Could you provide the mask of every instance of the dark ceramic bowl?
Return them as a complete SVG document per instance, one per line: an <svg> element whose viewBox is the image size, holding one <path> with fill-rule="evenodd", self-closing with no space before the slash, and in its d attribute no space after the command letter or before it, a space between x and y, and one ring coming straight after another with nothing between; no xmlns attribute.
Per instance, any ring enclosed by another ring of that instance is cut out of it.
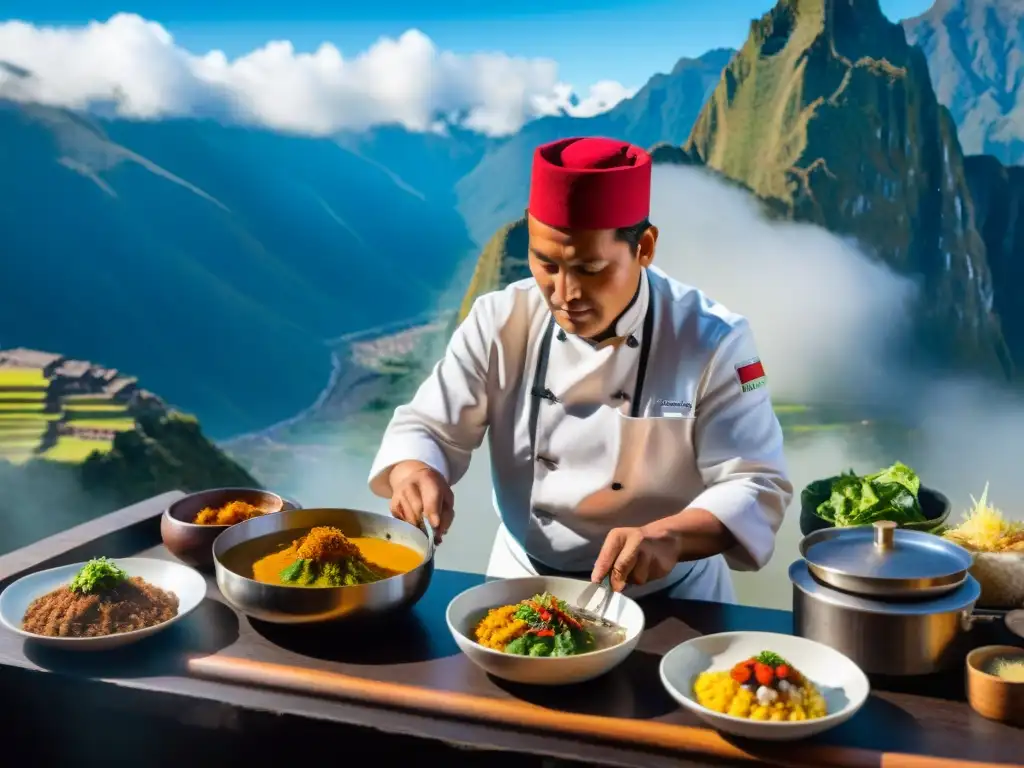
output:
<svg viewBox="0 0 1024 768"><path fill-rule="evenodd" d="M201 510L207 507L219 507L233 501L243 501L266 510L268 514L301 508L298 504L271 492L249 488L220 488L193 493L171 504L161 517L161 535L165 547L181 561L193 567L213 569L213 541L231 525L201 525L191 522Z"/></svg>
<svg viewBox="0 0 1024 768"><path fill-rule="evenodd" d="M807 486L801 493L800 525L801 533L805 536L815 531L833 527L831 523L819 517L816 513L818 505L829 498L832 482L838 478L837 476L816 481ZM920 523L910 523L900 527L922 531L930 531L942 525L950 514L950 503L947 497L938 491L922 486L918 495L922 511L927 519Z"/></svg>

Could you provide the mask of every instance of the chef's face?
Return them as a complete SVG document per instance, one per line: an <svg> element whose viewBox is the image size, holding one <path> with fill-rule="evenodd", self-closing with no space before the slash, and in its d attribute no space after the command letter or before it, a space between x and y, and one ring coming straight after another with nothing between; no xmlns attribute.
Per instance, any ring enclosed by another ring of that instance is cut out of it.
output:
<svg viewBox="0 0 1024 768"><path fill-rule="evenodd" d="M529 243L529 267L559 326L569 333L585 337L599 336L613 324L630 303L636 292L642 269L650 265L653 260L658 230L651 225L631 242L614 229L592 230L567 230L552 228L528 215Z"/></svg>

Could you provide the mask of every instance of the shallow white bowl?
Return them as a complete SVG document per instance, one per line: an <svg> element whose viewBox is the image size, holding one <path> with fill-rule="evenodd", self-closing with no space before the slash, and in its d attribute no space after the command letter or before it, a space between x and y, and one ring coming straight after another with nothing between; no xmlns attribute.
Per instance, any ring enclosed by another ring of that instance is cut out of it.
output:
<svg viewBox="0 0 1024 768"><path fill-rule="evenodd" d="M702 636L682 643L663 657L660 667L660 677L668 693L684 707L718 730L732 735L754 739L780 741L803 739L828 730L850 719L865 703L870 692L870 683L860 668L846 656L827 646L801 637L763 632L729 632ZM814 683L826 699L828 713L824 718L795 722L769 722L749 720L713 711L699 704L693 694L693 684L698 675L707 671L728 671L737 663L763 652L772 651L779 654Z"/></svg>
<svg viewBox="0 0 1024 768"><path fill-rule="evenodd" d="M206 595L206 579L197 571L180 563L148 558L126 558L113 560L132 577L139 577L153 585L174 593L179 599L178 615L163 623L143 629L100 637L82 638L46 637L30 633L22 629L22 622L25 612L32 601L68 583L86 563L79 563L46 570L27 575L8 586L0 595L0 622L9 630L39 645L77 651L101 651L132 644L166 629L182 619L198 607Z"/></svg>
<svg viewBox="0 0 1024 768"><path fill-rule="evenodd" d="M446 621L453 637L461 650L472 662L494 676L513 682L540 685L564 685L578 683L603 675L623 661L634 649L644 628L644 613L636 602L620 593L614 593L603 615L626 629L626 639L616 646L570 657L528 657L511 655L481 646L472 639L476 625L490 609L519 602L540 593L549 592L573 606L584 596L582 607L594 611L601 605L606 589L585 581L561 577L537 576L489 581L461 593L450 602L446 612Z"/></svg>

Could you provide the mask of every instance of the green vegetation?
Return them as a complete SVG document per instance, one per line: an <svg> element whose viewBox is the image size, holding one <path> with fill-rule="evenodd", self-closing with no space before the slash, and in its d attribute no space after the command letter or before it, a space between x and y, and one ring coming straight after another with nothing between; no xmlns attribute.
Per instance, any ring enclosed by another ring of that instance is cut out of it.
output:
<svg viewBox="0 0 1024 768"><path fill-rule="evenodd" d="M997 318L986 308L983 290L964 290L963 285L990 285L990 269L976 225L955 126L947 111L937 103L923 55L907 44L901 29L883 16L876 3L828 3L823 0L783 0L753 24L747 41L729 65L693 128L683 153L741 183L790 218L818 224L839 235L853 237L901 274L921 275L921 265L932 265L923 276L926 301L920 302L916 319L919 339L936 360L1009 377L1014 367Z"/></svg>

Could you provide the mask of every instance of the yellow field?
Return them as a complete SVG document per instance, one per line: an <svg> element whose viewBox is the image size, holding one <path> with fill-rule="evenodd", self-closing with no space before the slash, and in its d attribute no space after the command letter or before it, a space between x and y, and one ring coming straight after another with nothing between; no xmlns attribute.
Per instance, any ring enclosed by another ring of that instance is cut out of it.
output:
<svg viewBox="0 0 1024 768"><path fill-rule="evenodd" d="M19 404L22 402L43 402L46 398L46 391L7 391L0 389L0 402L5 402L9 404Z"/></svg>
<svg viewBox="0 0 1024 768"><path fill-rule="evenodd" d="M42 458L53 461L81 463L94 452L106 453L112 449L112 442L106 441L83 440L79 438L62 436L55 445L39 456Z"/></svg>
<svg viewBox="0 0 1024 768"><path fill-rule="evenodd" d="M113 413L126 412L127 408L125 405L100 401L89 403L85 401L69 402L66 399L63 403L64 410L73 413L81 411L87 412L104 413Z"/></svg>
<svg viewBox="0 0 1024 768"><path fill-rule="evenodd" d="M22 405L16 409L6 410L0 409L0 424L10 421L17 422L22 422L29 421L35 423L42 423L58 419L63 415L59 413L48 413L38 412L36 408L28 412Z"/></svg>
<svg viewBox="0 0 1024 768"><path fill-rule="evenodd" d="M40 421L34 424L32 423L10 422L0 422L0 442L6 442L10 439L18 437L23 437L34 436L38 441L46 431L47 427L45 422Z"/></svg>
<svg viewBox="0 0 1024 768"><path fill-rule="evenodd" d="M24 413L41 413L44 409L45 403L36 401L24 401L15 403L6 403L0 402L0 412L7 412L18 411Z"/></svg>
<svg viewBox="0 0 1024 768"><path fill-rule="evenodd" d="M75 427L79 427L87 429L107 429L119 431L127 431L135 428L136 423L134 419L130 418L97 418L93 419L87 418L70 418L67 423Z"/></svg>
<svg viewBox="0 0 1024 768"><path fill-rule="evenodd" d="M29 368L5 368L0 368L0 388L9 387L48 387L49 382L44 376L41 369Z"/></svg>

